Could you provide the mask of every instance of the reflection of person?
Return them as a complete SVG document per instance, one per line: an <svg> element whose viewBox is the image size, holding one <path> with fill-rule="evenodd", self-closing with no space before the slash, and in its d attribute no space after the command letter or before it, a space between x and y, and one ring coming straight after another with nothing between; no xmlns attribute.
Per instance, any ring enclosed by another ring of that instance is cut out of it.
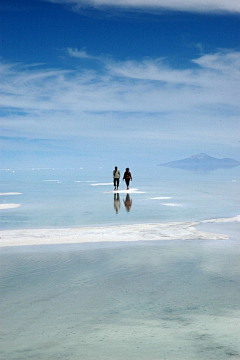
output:
<svg viewBox="0 0 240 360"><path fill-rule="evenodd" d="M113 171L114 188L114 190L118 190L119 184L120 175L120 171L118 169L116 165L115 168Z"/></svg>
<svg viewBox="0 0 240 360"><path fill-rule="evenodd" d="M127 194L125 200L123 200L125 207L127 211L128 212L129 212L132 205L132 201L129 194Z"/></svg>
<svg viewBox="0 0 240 360"><path fill-rule="evenodd" d="M119 193L115 193L114 196L114 208L116 212L117 215L120 209L121 204L120 199Z"/></svg>
<svg viewBox="0 0 240 360"><path fill-rule="evenodd" d="M125 172L124 173L123 180L125 180L127 186L127 190L129 190L129 184L131 179L132 182L132 176L130 170L129 172L129 168L126 168Z"/></svg>

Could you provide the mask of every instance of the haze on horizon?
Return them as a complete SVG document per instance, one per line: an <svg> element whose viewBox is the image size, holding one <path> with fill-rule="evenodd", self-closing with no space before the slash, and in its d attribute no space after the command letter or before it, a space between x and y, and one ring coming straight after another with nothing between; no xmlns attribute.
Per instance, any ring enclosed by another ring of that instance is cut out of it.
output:
<svg viewBox="0 0 240 360"><path fill-rule="evenodd" d="M5 0L1 4L2 22L1 28L2 38L0 66L1 76L1 147L2 153L1 168L20 167L95 166L111 166L121 163L140 165L146 163L154 165L190 156L197 153L205 153L218 158L232 158L239 161L240 137L239 105L240 81L240 37L239 33L240 15L239 1L182 1L150 0L146 8L144 0L121 0L117 5L111 0L77 0L27 1Z"/></svg>

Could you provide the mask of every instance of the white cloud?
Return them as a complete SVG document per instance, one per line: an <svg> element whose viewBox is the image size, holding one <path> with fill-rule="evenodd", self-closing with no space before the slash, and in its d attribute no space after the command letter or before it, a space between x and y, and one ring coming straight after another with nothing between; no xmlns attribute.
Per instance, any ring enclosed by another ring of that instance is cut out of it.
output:
<svg viewBox="0 0 240 360"><path fill-rule="evenodd" d="M198 59L193 60L193 62L203 67L208 69L212 69L216 71L222 71L231 73L234 69L239 72L240 68L240 59L239 52L226 52L222 51L215 54L207 54L203 56ZM235 77L235 72L234 75Z"/></svg>
<svg viewBox="0 0 240 360"><path fill-rule="evenodd" d="M240 13L240 4L239 0L146 0L103 0L50 0L51 2L67 4L74 6L75 9L88 6L94 7L98 9L103 7L126 8L149 11L148 10L152 9L156 11L161 10L181 11L194 12L204 13L205 12L221 12Z"/></svg>
<svg viewBox="0 0 240 360"><path fill-rule="evenodd" d="M102 58L100 57L95 56L88 54L86 50L84 49L79 50L76 48L68 48L67 51L69 55L69 56L81 59L93 60L97 60L102 61Z"/></svg>
<svg viewBox="0 0 240 360"><path fill-rule="evenodd" d="M0 103L5 113L1 121L4 136L46 139L63 139L85 137L90 137L102 139L123 136L127 138L152 139L179 139L195 141L201 140L231 145L239 142L239 76L240 52L224 51L213 54L207 54L193 60L193 64L186 70L172 68L162 59L145 59L141 61L128 61L116 62L112 60L104 60L104 72L100 73L96 71L85 69L70 71L58 69L45 69L38 66L25 66L17 64L1 64L0 69L2 80L0 85L1 95ZM69 54L74 54L88 58L90 56L86 51L74 49L68 49Z"/></svg>

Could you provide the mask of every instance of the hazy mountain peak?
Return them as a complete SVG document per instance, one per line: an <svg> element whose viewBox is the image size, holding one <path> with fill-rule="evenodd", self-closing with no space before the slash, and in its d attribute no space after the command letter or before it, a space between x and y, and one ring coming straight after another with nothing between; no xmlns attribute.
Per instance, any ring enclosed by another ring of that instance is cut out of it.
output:
<svg viewBox="0 0 240 360"><path fill-rule="evenodd" d="M188 170L213 170L219 168L231 168L240 165L240 162L233 159L227 158L221 159L215 158L210 156L205 153L201 153L196 155L192 155L191 157L179 160L173 161L168 163L158 164L161 166L166 166L174 168L180 168Z"/></svg>
<svg viewBox="0 0 240 360"><path fill-rule="evenodd" d="M210 158L212 158L205 153L199 153L201 154L193 155L189 158L192 159L201 159L199 160Z"/></svg>

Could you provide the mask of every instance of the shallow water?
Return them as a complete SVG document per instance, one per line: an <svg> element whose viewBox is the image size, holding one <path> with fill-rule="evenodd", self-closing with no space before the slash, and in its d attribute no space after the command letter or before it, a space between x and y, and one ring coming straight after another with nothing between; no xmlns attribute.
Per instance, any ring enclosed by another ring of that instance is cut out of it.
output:
<svg viewBox="0 0 240 360"><path fill-rule="evenodd" d="M227 170L218 170L208 173L195 173L155 166L157 167L146 169L133 169L133 181L130 186L136 188L142 193L129 194L129 198L124 194L119 194L119 200L113 193L107 193L113 189L110 169L97 169L93 170L77 169L29 170L1 171L1 193L18 192L22 195L12 195L0 196L1 203L21 203L21 208L1 210L0 229L49 228L61 227L98 226L140 223L182 221L196 221L220 217L231 217L239 214L240 192L240 167ZM119 188L124 189L125 185L121 183ZM110 184L106 185L91 186L97 184Z"/></svg>
<svg viewBox="0 0 240 360"><path fill-rule="evenodd" d="M203 241L158 242L131 244L115 244L29 247L21 248L6 248L1 251L1 309L2 337L0 354L2 359L77 359L107 359L111 360L130 359L136 360L173 359L205 360L214 359L240 359L240 273L239 262L240 250L239 241L228 240L219 242Z"/></svg>
<svg viewBox="0 0 240 360"><path fill-rule="evenodd" d="M0 358L15 360L35 359L47 360L63 359L82 360L179 360L240 359L240 276L239 257L240 253L239 222L227 223L203 223L198 229L229 235L230 239L218 241L201 240L124 243L109 243L1 248L0 257L1 303L1 341ZM9 229L71 227L183 221L200 221L214 218L233 217L240 214L240 168L204 173L193 173L157 167L141 173L139 169L133 169L134 179L132 185L142 193L130 194L131 207L125 207L126 194L119 194L120 207L116 213L116 200L113 193L105 193L112 190L112 185L90 185L111 182L111 178L104 169L88 171L74 169L13 171L1 171L1 193L22 193L17 195L0 195L1 204L18 203L22 206L14 209L1 210L1 229Z"/></svg>

